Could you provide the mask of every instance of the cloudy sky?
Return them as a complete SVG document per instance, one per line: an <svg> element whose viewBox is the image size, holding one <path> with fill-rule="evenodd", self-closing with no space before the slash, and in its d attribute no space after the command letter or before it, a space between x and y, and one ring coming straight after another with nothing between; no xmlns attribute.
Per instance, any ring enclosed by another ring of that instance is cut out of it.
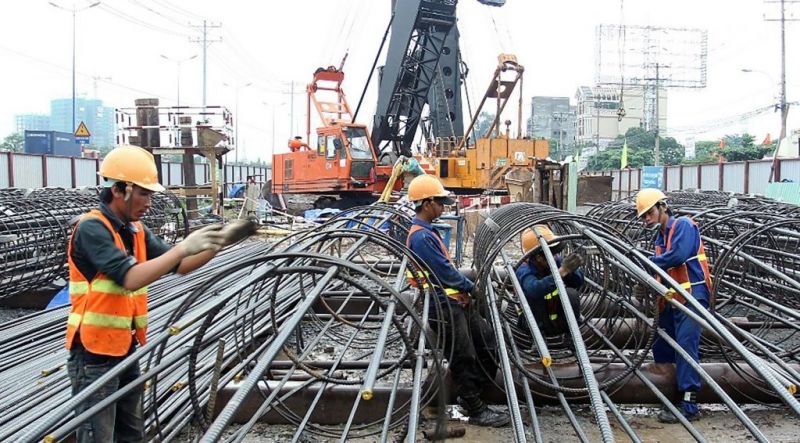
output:
<svg viewBox="0 0 800 443"><path fill-rule="evenodd" d="M205 19L222 27L213 29L209 37L223 40L208 46L208 103L236 108L236 87L223 85L239 85L240 156L252 159L269 157L273 144L283 150L291 133L305 133L305 86L317 66L338 65L347 51L345 87L352 105L357 103L390 16L390 0L293 0L289 1L131 0L102 0L100 5L77 14L77 88L79 96L94 96L94 77L109 78L96 81L98 96L111 106L130 107L136 98L158 97L165 106L176 103L176 64L161 57L184 58L199 55L181 66L181 104L200 104L202 95L202 47L190 41L201 36L195 27ZM565 0L558 1L508 0L503 8L492 8L471 0L460 0L458 13L462 52L470 68L469 93L474 100L484 91L500 52L514 53L526 68L524 118L528 117L530 95L572 96L579 85L591 85L595 78L595 28L599 23L708 29L708 83L706 89L669 90L668 134L679 138L711 139L727 133L750 131L762 139L769 131L775 139L779 130L779 115L770 111L749 118L750 112L777 102L780 73L779 22L764 21L765 14L775 17L776 5L759 0ZM71 14L51 6L47 0L0 0L4 12L0 18L0 138L12 132L14 113L48 113L51 98L71 97ZM797 51L797 23L787 25L787 72L789 101L800 99ZM375 107L376 84L372 81L359 120L368 123ZM800 127L800 106L790 112L789 129ZM72 8L72 0L52 0L63 7ZM290 121L294 80L294 122ZM75 0L78 9L94 2ZM744 68L760 72L743 73Z"/></svg>

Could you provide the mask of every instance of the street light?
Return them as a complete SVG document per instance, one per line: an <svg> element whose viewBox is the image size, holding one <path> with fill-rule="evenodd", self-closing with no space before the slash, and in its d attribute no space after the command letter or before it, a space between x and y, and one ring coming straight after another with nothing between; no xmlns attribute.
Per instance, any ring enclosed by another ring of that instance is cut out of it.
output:
<svg viewBox="0 0 800 443"><path fill-rule="evenodd" d="M73 24L72 43L72 126L72 132L76 131L75 130L76 96L76 16L78 12L81 12L94 7L100 5L100 1L93 3L82 8L76 9L74 2L71 9L62 6L50 1L49 4L54 7L72 13Z"/></svg>
<svg viewBox="0 0 800 443"><path fill-rule="evenodd" d="M180 107L180 88L181 68L181 64L189 61L195 59L199 55L195 54L187 58L179 59L173 57L169 57L161 53L160 57L168 61L175 63L177 67L177 106Z"/></svg>
<svg viewBox="0 0 800 443"><path fill-rule="evenodd" d="M238 130L240 117L239 112L239 90L250 86L254 83L250 82L243 85L232 85L225 82L222 84L227 87L231 87L234 88L235 94L235 126L234 130L235 146L235 154L234 161L238 163L238 156L239 134Z"/></svg>

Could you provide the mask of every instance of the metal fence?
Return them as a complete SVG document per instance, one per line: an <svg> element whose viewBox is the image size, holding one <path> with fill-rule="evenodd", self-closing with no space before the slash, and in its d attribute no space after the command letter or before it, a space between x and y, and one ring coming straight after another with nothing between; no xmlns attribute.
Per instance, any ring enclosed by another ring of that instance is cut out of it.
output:
<svg viewBox="0 0 800 443"><path fill-rule="evenodd" d="M101 160L95 159L67 157L6 152L0 154L0 188L33 188L52 187L73 188L100 185L100 180L96 173L99 169ZM227 164L222 178L228 183L244 182L248 176L256 176L256 182L264 182L271 178L271 169L267 167ZM162 162L162 181L165 186L180 186L184 184L184 177L181 163ZM195 174L197 184L208 184L212 180L208 163L196 163Z"/></svg>
<svg viewBox="0 0 800 443"><path fill-rule="evenodd" d="M683 165L664 167L664 190L701 189L764 195L768 184L773 160L757 160L755 161L733 162L693 165ZM605 171L598 175L613 176L612 187L612 198L616 200L634 195L641 188L642 178L642 170L638 168L627 168L629 169ZM800 183L800 157L790 159L779 159L776 163L774 181L786 180Z"/></svg>

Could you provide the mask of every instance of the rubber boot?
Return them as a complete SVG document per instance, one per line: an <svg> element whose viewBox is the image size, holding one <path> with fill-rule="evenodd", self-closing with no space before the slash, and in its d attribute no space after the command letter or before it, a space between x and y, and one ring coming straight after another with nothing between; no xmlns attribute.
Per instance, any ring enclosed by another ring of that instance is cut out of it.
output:
<svg viewBox="0 0 800 443"><path fill-rule="evenodd" d="M476 426L493 427L502 427L510 424L510 416L505 412L496 411L488 407L477 394L469 394L463 396L458 399L458 403L465 409L469 418L469 423Z"/></svg>
<svg viewBox="0 0 800 443"><path fill-rule="evenodd" d="M685 418L689 421L695 421L700 418L699 409L696 402L696 392L685 392L683 396L683 400L678 403L676 407ZM678 423L678 419L666 406L662 406L661 410L658 416L658 420L663 423Z"/></svg>

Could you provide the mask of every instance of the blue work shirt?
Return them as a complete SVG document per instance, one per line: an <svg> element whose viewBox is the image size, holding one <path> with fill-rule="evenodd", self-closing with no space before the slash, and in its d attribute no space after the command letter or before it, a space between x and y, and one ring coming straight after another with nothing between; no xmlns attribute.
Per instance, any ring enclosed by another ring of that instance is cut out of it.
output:
<svg viewBox="0 0 800 443"><path fill-rule="evenodd" d="M688 260L697 255L701 240L698 227L687 217L674 218L670 216L667 222L665 232L658 231L655 240L655 246L660 247L664 252L660 255L650 257L651 261L665 271L685 263L687 264L689 278L691 283L701 282L705 280L703 270L698 260ZM691 293L695 298L709 300L709 290L705 284L693 284ZM666 251L666 241L672 229L676 230L672 236L671 249Z"/></svg>
<svg viewBox="0 0 800 443"><path fill-rule="evenodd" d="M458 271L448 257L445 255L440 246L441 238L431 224L418 218L414 218L413 225L417 225L423 228L410 236L409 247L430 269L435 275L444 287L449 288L456 289L464 293L470 293L475 286L473 282ZM441 288L437 288L437 292L441 297L445 297Z"/></svg>
<svg viewBox="0 0 800 443"><path fill-rule="evenodd" d="M515 273L525 295L529 303L536 301L543 301L545 295L556 290L557 288L554 278L549 268L542 270L537 269L530 259L520 264ZM584 274L581 266L572 273L562 279L564 283L565 287L579 289L584 283ZM557 265L560 267L562 261L560 256L555 256Z"/></svg>

